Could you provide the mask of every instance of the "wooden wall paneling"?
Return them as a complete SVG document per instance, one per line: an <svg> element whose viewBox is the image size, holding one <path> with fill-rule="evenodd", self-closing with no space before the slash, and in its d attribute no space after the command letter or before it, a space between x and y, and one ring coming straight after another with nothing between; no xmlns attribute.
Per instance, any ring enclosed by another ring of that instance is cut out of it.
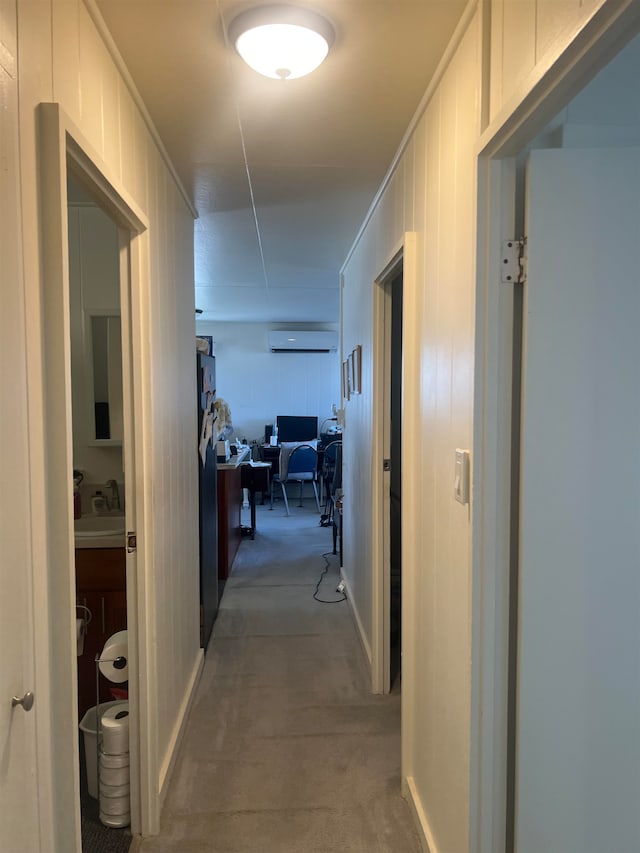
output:
<svg viewBox="0 0 640 853"><path fill-rule="evenodd" d="M86 138L100 155L104 156L103 123L102 125L103 109L102 74L100 64L104 51L104 46L84 4L78 0L79 32L79 70L77 82L80 110L78 122ZM56 45L56 52L64 54L64 45ZM64 61L64 56L60 56L60 61Z"/></svg>
<svg viewBox="0 0 640 853"><path fill-rule="evenodd" d="M101 107L102 117L102 135L103 141L102 150L105 161L109 163L112 173L122 180L121 139L121 117L119 99L119 85L120 77L105 47L101 50L102 103Z"/></svg>
<svg viewBox="0 0 640 853"><path fill-rule="evenodd" d="M69 115L78 124L80 120L80 88L78 84L80 62L79 49L79 2L74 2L55 3L52 8L52 40L55 45L66 45L67 50L54 50L52 71L53 77L53 99L65 104L65 108Z"/></svg>
<svg viewBox="0 0 640 853"><path fill-rule="evenodd" d="M480 87L480 32L477 14L468 27L465 47L459 47L427 107L422 131L419 122L411 145L404 151L402 165L390 180L344 271L344 329L352 333L352 322L368 296L362 283L375 277L382 252L389 253L399 239L398 227L411 230L420 224L420 326L423 338L419 364L408 369L420 371L415 383L419 395L417 420L424 434L413 455L421 493L420 528L409 533L423 557L415 580L416 604L407 603L417 642L412 651L420 677L407 693L414 703L406 715L417 723L407 734L414 739L409 764L415 776L408 782L418 813L422 815L425 839L435 849L467 849L469 823L459 815L468 815L470 681L469 674L470 642L469 609L470 523L466 513L463 521L455 512L452 485L454 427L466 447L471 445L469 401L460 404L460 396L471 397L473 329L469 319L473 311L474 147L479 131ZM369 532L362 529L362 519L350 518L347 508L345 516L352 542L345 541L345 570L353 583L358 612L366 613L370 592L366 578L357 569L368 556ZM347 432L360 450L368 427L349 404ZM352 464L346 444L346 487L351 490L365 488L366 473ZM464 158L462 170L456 160ZM468 242L468 251L459 251Z"/></svg>
<svg viewBox="0 0 640 853"><path fill-rule="evenodd" d="M537 0L535 29L536 39L535 61L539 62L549 47L559 38L566 27L572 24L581 13L580 0Z"/></svg>
<svg viewBox="0 0 640 853"><path fill-rule="evenodd" d="M488 62L490 78L489 83L489 121L497 114L503 101L502 78L503 70L504 9L505 0L489 0L490 11L489 42L487 49L489 53L489 58Z"/></svg>
<svg viewBox="0 0 640 853"><path fill-rule="evenodd" d="M500 51L502 59L501 79L502 85L500 106L507 101L517 92L518 88L528 73L534 68L536 57L536 0L505 0L503 8L503 37Z"/></svg>

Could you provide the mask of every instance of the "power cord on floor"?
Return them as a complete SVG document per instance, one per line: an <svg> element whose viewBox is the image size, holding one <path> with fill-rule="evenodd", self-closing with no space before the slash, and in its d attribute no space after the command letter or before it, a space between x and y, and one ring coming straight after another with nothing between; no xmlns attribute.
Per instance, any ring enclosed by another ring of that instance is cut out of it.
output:
<svg viewBox="0 0 640 853"><path fill-rule="evenodd" d="M335 600L328 600L320 599L318 596L320 586L324 577L327 573L330 567L330 562L328 557L333 555L331 552L327 552L321 555L325 561L325 567L322 572L319 579L314 593L313 598L320 603L327 604L341 603L347 599L346 595L342 590L341 593L342 597Z"/></svg>

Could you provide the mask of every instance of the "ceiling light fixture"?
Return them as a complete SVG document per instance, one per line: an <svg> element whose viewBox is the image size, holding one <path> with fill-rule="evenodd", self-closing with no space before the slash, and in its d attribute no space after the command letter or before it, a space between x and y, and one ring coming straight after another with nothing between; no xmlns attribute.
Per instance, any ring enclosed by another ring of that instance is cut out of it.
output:
<svg viewBox="0 0 640 853"><path fill-rule="evenodd" d="M298 6L280 5L259 6L241 13L231 21L228 31L230 41L247 64L261 75L276 79L293 79L307 75L316 69L326 57L334 39L334 30L329 21L318 13Z"/></svg>

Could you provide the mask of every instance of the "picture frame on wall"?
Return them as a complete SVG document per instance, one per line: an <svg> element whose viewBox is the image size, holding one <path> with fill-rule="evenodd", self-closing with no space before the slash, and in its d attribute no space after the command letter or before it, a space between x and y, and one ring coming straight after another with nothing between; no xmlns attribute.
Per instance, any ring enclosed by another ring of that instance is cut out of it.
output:
<svg viewBox="0 0 640 853"><path fill-rule="evenodd" d="M342 393L343 399L348 401L350 397L349 366L348 361L344 360L342 363Z"/></svg>
<svg viewBox="0 0 640 853"><path fill-rule="evenodd" d="M357 345L352 352L353 360L353 393L360 394L362 390L362 381L361 377L362 371L362 350L361 345Z"/></svg>
<svg viewBox="0 0 640 853"><path fill-rule="evenodd" d="M348 357L348 371L349 385L350 393L355 394L354 373L354 355L352 350Z"/></svg>

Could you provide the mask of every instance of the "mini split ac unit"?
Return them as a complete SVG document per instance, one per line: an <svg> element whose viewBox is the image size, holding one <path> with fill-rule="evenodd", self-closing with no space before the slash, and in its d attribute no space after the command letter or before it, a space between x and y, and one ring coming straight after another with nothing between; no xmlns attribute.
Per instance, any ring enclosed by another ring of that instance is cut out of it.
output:
<svg viewBox="0 0 640 853"><path fill-rule="evenodd" d="M268 347L271 352L278 353L288 352L293 353L321 353L336 352L338 344L338 333L334 331L269 331L268 336Z"/></svg>

